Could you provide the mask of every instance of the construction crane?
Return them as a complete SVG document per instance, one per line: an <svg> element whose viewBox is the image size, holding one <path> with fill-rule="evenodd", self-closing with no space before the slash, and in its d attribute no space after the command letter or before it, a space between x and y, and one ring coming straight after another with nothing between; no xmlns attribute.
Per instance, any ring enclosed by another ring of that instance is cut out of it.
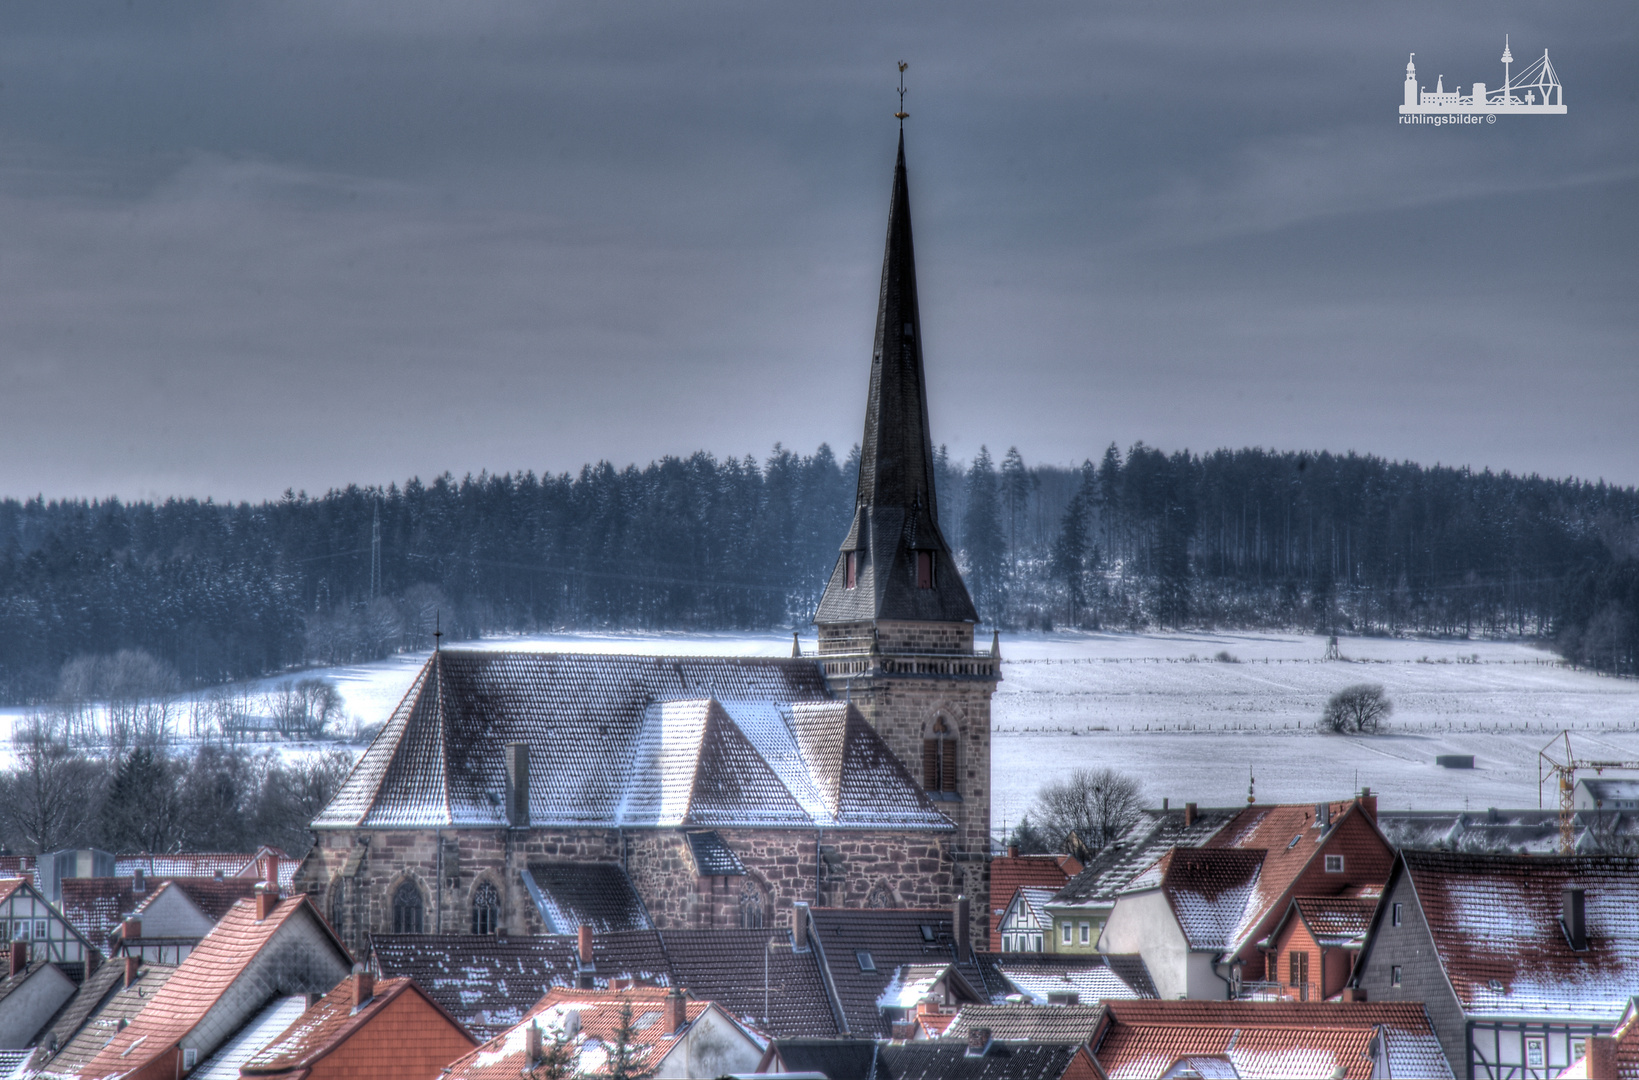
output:
<svg viewBox="0 0 1639 1080"><path fill-rule="evenodd" d="M1550 774L1557 779L1559 798L1559 849L1561 854L1573 854L1575 845L1575 811L1574 804L1575 774L1578 769L1591 770L1600 775L1606 769L1639 770L1639 761L1578 759L1573 755L1569 739L1569 730L1564 730L1539 751L1539 808L1543 805L1542 788ZM1548 753L1563 741L1563 761Z"/></svg>

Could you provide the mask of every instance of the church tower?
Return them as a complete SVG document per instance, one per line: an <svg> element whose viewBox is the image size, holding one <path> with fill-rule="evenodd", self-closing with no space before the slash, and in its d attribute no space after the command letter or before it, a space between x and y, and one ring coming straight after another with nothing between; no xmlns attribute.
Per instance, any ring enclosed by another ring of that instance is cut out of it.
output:
<svg viewBox="0 0 1639 1080"><path fill-rule="evenodd" d="M938 523L934 459L929 428L903 136L901 132L894 176L854 516L816 615L820 659L832 693L852 700L958 828L951 844L953 882L973 901L975 917L987 926L990 807L990 704L1001 670L994 642L976 654L973 634L979 618Z"/></svg>

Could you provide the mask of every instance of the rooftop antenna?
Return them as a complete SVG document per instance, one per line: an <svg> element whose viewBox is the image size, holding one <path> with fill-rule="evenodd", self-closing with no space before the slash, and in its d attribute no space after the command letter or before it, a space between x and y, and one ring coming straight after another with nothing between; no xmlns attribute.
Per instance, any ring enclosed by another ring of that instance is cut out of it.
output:
<svg viewBox="0 0 1639 1080"><path fill-rule="evenodd" d="M1505 66L1505 77L1504 82L1502 104L1506 105L1511 103L1510 98L1510 75L1509 66L1513 60L1509 46L1509 35L1505 34L1505 48L1501 60Z"/></svg>
<svg viewBox="0 0 1639 1080"><path fill-rule="evenodd" d="M899 81L898 91L900 108L894 115L899 119L901 131L903 130L903 120L907 118L909 114L903 110L903 100L906 90L904 83L904 73L908 67L908 63L904 61L898 61Z"/></svg>
<svg viewBox="0 0 1639 1080"><path fill-rule="evenodd" d="M441 629L441 611L435 608L435 630L434 634L435 644L435 653L441 652L441 639L443 635Z"/></svg>

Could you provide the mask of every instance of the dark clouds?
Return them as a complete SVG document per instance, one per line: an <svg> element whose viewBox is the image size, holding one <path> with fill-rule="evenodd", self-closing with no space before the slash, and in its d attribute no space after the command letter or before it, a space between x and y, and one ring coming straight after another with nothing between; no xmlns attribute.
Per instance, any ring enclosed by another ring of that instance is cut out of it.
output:
<svg viewBox="0 0 1639 1080"><path fill-rule="evenodd" d="M892 155L893 60L911 60L908 135L936 435L960 454L1017 443L1028 459L1068 462L1138 438L1168 448L1250 444L1370 451L1396 457L1639 482L1637 10L1627 5L733 5L331 4L7 5L0 19L0 493L267 496L284 489L483 469L555 470L706 448L729 454L857 440ZM1430 81L1496 83L1502 33L1522 59L1551 49L1571 112L1460 130L1403 128L1393 121L1407 51Z"/></svg>

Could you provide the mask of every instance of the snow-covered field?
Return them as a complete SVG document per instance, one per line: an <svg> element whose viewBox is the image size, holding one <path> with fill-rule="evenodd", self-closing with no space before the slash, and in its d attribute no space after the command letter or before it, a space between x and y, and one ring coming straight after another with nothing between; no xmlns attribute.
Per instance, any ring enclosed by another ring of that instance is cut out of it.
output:
<svg viewBox="0 0 1639 1080"><path fill-rule="evenodd" d="M1363 784L1380 792L1384 808L1526 807L1537 806L1537 750L1557 731L1569 727L1578 756L1639 759L1639 680L1609 678L1561 667L1550 653L1520 643L1343 638L1343 661L1325 661L1325 638L1298 634L1120 634L1040 633L1003 636L1004 676L994 706L993 809L998 830L1026 811L1039 785L1075 767L1109 765L1142 778L1151 799L1230 806L1246 799L1249 770L1256 775L1259 802L1292 802L1341 797ZM487 639L461 648L666 654L790 655L790 635L772 634L569 634ZM407 690L426 653L310 673L334 681L353 720L369 726L382 720ZM1385 735L1343 738L1314 729L1325 698L1347 684L1382 683L1396 708ZM1446 770L1434 764L1436 754L1474 754L1474 770ZM806 636L802 651L812 656L816 642ZM5 727L18 713L0 715Z"/></svg>

